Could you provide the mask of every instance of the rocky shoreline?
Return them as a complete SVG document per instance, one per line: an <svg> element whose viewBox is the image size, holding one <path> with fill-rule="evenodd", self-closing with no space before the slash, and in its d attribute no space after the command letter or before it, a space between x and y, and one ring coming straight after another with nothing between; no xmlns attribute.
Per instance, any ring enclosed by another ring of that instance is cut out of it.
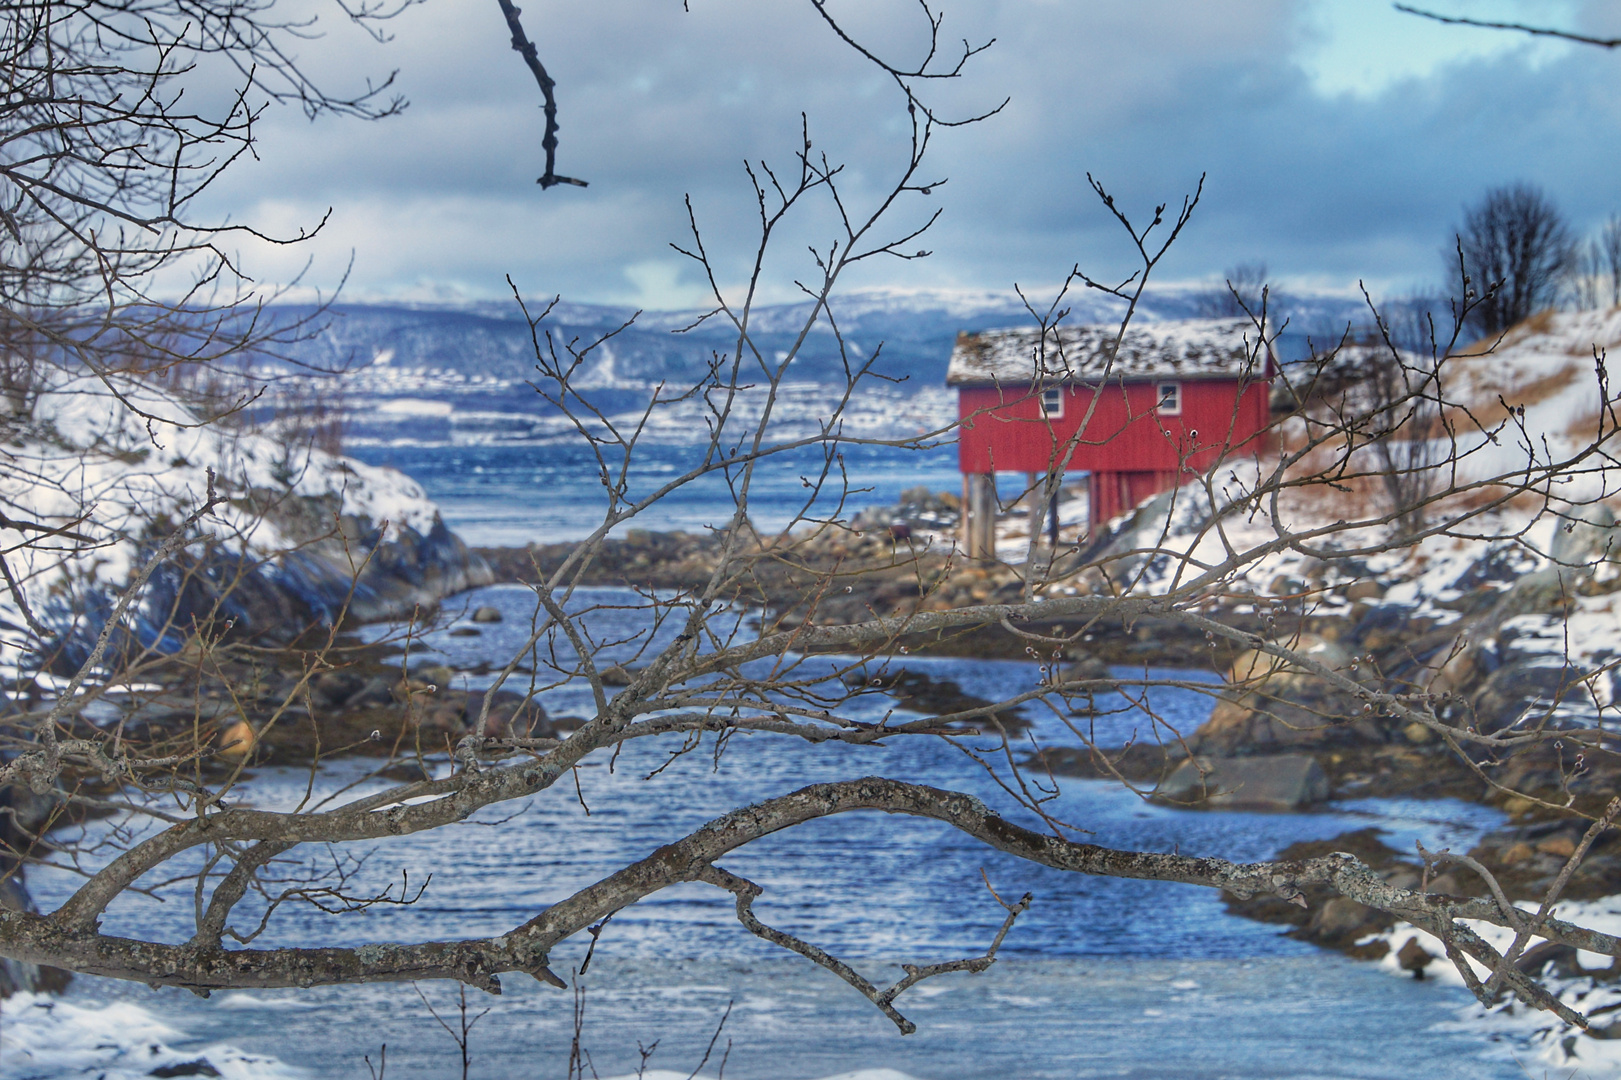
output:
<svg viewBox="0 0 1621 1080"><path fill-rule="evenodd" d="M1110 665L1223 671L1210 720L1175 743L1110 750L1048 750L1025 756L1026 765L1064 776L1125 779L1175 805L1300 809L1331 798L1454 798L1498 807L1510 820L1467 853L1493 872L1514 900L1539 900L1565 863L1584 825L1572 813L1595 815L1621 786L1621 739L1562 718L1559 711L1589 692L1573 670L1526 629L1527 622L1561 620L1571 609L1571 597L1608 594L1621 584L1607 557L1621 538L1613 519L1597 507L1554 537L1551 566L1533 567L1510 551L1484 547L1443 598L1414 596L1402 577L1355 560L1312 566L1203 613L1237 628L1275 638L1371 688L1433 694L1447 716L1495 730L1530 716L1571 737L1508 754L1460 753L1420 726L1399 724L1311 674L1277 666L1265 655L1237 652L1165 619L1099 624L1063 658L1095 678ZM949 533L950 497L913 492L898 506L872 512L866 528L837 532L795 550L792 566L761 560L736 598L783 622L835 623L1016 598L1022 585L1014 566L969 566L906 541L927 528ZM715 538L642 532L607 542L585 577L592 584L695 589L711 578ZM1392 921L1353 902L1323 896L1304 909L1278 902L1227 900L1234 913L1290 927L1289 933L1357 956L1377 952L1382 943L1357 945ZM1027 643L997 626L904 639L908 653L1024 660ZM1285 859L1347 849L1403 885L1422 882L1423 867L1415 852L1394 852L1366 831L1278 853ZM1613 830L1602 836L1566 887L1565 896L1578 900L1621 893L1621 846ZM560 566L572 544L479 552L499 580L534 581ZM1427 882L1435 893L1484 896L1487 886L1470 871L1450 870ZM888 688L900 705L927 713L974 706L974 701L914 697L901 685ZM1106 556L1133 543L1135 523L1127 521L1074 561ZM813 607L804 599L810 582L826 572L847 589L825 589ZM1529 970L1574 960L1543 951L1520 961ZM1405 955L1401 966L1421 976L1428 956Z"/></svg>
<svg viewBox="0 0 1621 1080"><path fill-rule="evenodd" d="M1061 658L1069 674L1101 681L1118 666L1224 672L1209 721L1165 745L1089 750L1049 749L1026 755L1025 765L1063 776L1123 779L1173 806L1299 809L1331 798L1456 798L1500 807L1511 820L1469 853L1498 875L1515 899L1535 899L1559 871L1577 825L1560 807L1593 813L1621 786L1621 744L1588 732L1507 757L1463 757L1423 728L1401 727L1316 677L1212 641L1169 619L1140 618L1130 625L1101 620ZM1444 657L1425 690L1487 725L1557 702L1572 680L1560 669L1551 678L1545 655L1517 649L1513 623L1526 614L1558 615L1572 590L1612 590L1621 576L1532 573L1489 554L1445 612L1392 598L1400 582L1355 564L1311 568L1298 579L1269 582L1271 598L1242 596L1202 613L1249 632L1267 634L1368 685L1411 687ZM215 759L216 768L249 763L298 764L341 753L393 758L389 776L418 777L427 757L443 758L473 726L486 695L452 688L456 672L409 660L399 646L341 635L317 673L308 662L315 643L307 635L243 654L212 671L121 702L130 732L160 733L202 719L223 741L246 725L247 750ZM833 530L788 552L752 547L749 573L728 583L727 596L779 625L830 624L1018 598L1022 586L1016 566L964 564L943 551L911 542L911 534L949 530L947 497L913 491L901 506L875 511L862 529ZM439 525L434 534L379 554L366 608L351 607L351 621L429 613L440 597L478 584L543 580L576 552L574 543L469 550ZM722 536L633 531L603 544L579 579L581 584L681 590L705 586L714 574ZM1290 927L1294 935L1360 956L1358 941L1388 927L1389 919L1347 901L1315 897L1308 908L1227 898L1234 913ZM899 708L982 726L989 703L951 683L893 663L860 691L887 694ZM1027 660L1027 640L995 626L900 638L908 654ZM559 738L583 721L551 715L520 691L503 689L491 699L488 735ZM1397 853L1361 832L1279 853L1283 859L1348 849L1394 880L1423 873L1414 853ZM1572 879L1567 895L1580 898L1621 893L1621 848L1607 833ZM1571 562L1610 544L1613 521L1574 531L1563 552ZM1485 887L1473 874L1450 872L1429 881L1432 891L1479 896ZM1075 561L1133 543L1130 520ZM269 603L244 611L248 628L270 624L281 609ZM1014 710L997 718L1011 732L1028 722ZM1070 589L1108 587L1077 577ZM1065 633L1057 621L1030 628Z"/></svg>

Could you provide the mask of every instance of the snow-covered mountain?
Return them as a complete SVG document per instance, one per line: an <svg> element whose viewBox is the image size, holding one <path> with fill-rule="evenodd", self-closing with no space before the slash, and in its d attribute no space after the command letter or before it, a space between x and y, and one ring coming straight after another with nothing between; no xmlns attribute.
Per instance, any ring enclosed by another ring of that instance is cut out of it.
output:
<svg viewBox="0 0 1621 1080"><path fill-rule="evenodd" d="M321 330L285 352L285 357L313 371L344 372L340 379L295 376L289 388L317 394L344 412L346 437L354 442L505 442L544 439L568 430L568 423L534 390L536 343L566 359L570 348L586 352L573 383L608 415L630 415L643 409L654 387L692 385L718 357L729 357L738 344L735 326L699 311L641 312L622 307L557 303L534 331L516 301L455 303L338 304L323 315L311 306L285 305L269 309L275 320L311 319ZM1033 320L1017 293L983 290L861 291L834 300L831 319L819 318L806 337L790 378L796 388L782 419L808 424L829 413L848 366L878 356L873 369L888 379L852 404L851 423L876 428L900 409L911 431L949 421L955 405L943 389L946 366L957 332L1027 324ZM1289 319L1280 348L1287 358L1306 354L1306 336L1337 336L1348 323L1366 319L1360 301L1342 297L1276 295L1272 301L1277 324ZM757 307L751 318L751 341L768 364L792 350L812 310L809 302ZM1183 288L1155 293L1137 317L1149 321L1196 315L1202 292ZM1121 303L1101 293L1080 291L1068 302L1071 323L1107 322L1119 317ZM701 401L660 416L672 436L701 419ZM262 361L260 368L298 372L281 361Z"/></svg>

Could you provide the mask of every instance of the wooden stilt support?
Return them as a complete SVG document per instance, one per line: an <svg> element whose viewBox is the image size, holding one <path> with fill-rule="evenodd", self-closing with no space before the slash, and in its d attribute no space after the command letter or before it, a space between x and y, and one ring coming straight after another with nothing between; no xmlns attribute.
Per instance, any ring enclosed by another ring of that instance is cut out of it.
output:
<svg viewBox="0 0 1621 1080"><path fill-rule="evenodd" d="M972 499L972 475L964 472L958 535L958 547L965 555L971 552L971 524L973 519L972 510L973 506Z"/></svg>
<svg viewBox="0 0 1621 1080"><path fill-rule="evenodd" d="M982 561L993 561L995 557L995 527L998 507L997 503L994 473L979 473L966 476L965 506L966 534L965 551L969 558Z"/></svg>
<svg viewBox="0 0 1621 1080"><path fill-rule="evenodd" d="M1024 498L1027 508L1027 532L1039 542L1043 516L1043 493L1045 477L1038 473L1027 473L1026 478L1026 492Z"/></svg>

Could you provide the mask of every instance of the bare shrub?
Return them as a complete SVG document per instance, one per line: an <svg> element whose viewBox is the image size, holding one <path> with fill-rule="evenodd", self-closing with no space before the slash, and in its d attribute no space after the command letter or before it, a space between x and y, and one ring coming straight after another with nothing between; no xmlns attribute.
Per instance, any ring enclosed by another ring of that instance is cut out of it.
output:
<svg viewBox="0 0 1621 1080"><path fill-rule="evenodd" d="M1523 284L1464 293L1447 335L1416 361L1386 334L1366 343L1382 360L1361 391L1319 395L1310 386L1341 362L1338 350L1280 375L1301 407L1281 422L1275 451L1240 453L1165 496L1107 542L1035 556L1037 520L1025 562L965 568L951 543L855 529L850 522L859 488L840 451L854 442L914 451L950 437L956 425L903 438L853 437L841 427L849 401L884 375L876 350L856 354L838 333L838 282L859 262L916 257L930 221L927 152L943 127L973 118L938 115L924 90L932 79L958 77L977 48L946 53L932 13L922 59L907 64L860 52L894 86L906 153L873 195L845 187L843 165L812 149L809 122L787 164L751 163L757 229L749 279L731 290L695 214L682 250L713 288L704 321L730 327L730 346L688 383L662 383L634 416L621 416L581 381L610 334L587 342L550 333L550 304L528 306L540 393L569 416L598 466L604 513L590 535L538 571L525 641L493 674L493 687L447 706L441 685L401 667L392 692L408 712L406 723L352 741L377 747L376 789L274 811L241 803L244 735L193 727L142 736L83 723L108 640L202 516L223 507L215 491L155 549L64 687L22 712L0 780L151 826L147 836L116 829L97 847L68 853L85 880L54 912L0 911L0 954L28 962L194 990L444 979L491 992L517 974L566 990L550 956L625 908L671 886L698 883L730 895L740 929L828 969L907 1033L903 996L922 980L988 969L1030 901L995 898L1004 921L981 953L908 967L886 987L812 942L766 923L754 907L766 888L721 865L746 843L823 818L868 811L932 819L1020 860L1075 873L1191 884L1293 908L1342 897L1429 931L1483 1002L1507 993L1583 1028L1590 1021L1518 963L1532 938L1621 957L1621 938L1554 915L1553 906L1620 808L1579 782L1616 751L1600 726L1569 725L1551 707L1507 724L1485 724L1453 690L1471 647L1464 633L1390 674L1310 640L1309 619L1372 561L1420 560L1425 544L1498 544L1524 557L1533 527L1569 524L1614 492L1613 449L1620 426L1601 356L1593 374L1604 409L1590 438L1571 445L1537 440L1516 401L1488 420L1454 387L1462 328ZM1463 864L1488 886L1476 898L1388 880L1345 852L1257 862L1110 847L1050 813L1059 781L1043 746L1023 754L1016 709L1036 709L1079 741L1083 763L1147 798L1170 768L1203 770L1195 736L1155 710L1149 691L1161 686L1218 696L1233 723L1391 742L1399 732L1446 749L1452 767L1580 825L1583 833L1533 911L1511 903L1490 867L1444 852L1426 865ZM640 739L662 740L671 758L747 754L767 738L807 750L832 741L864 748L863 775L809 785L729 810L491 936L394 941L385 917L363 947L256 943L282 908L304 903L342 914L415 902L422 886L364 891L326 853L447 827L527 798L582 799L575 770ZM665 500L719 478L733 500L688 580L602 601L585 591L625 530ZM1021 689L926 715L866 710L908 653L969 634L1002 634L1039 665ZM1053 299L1029 301L1043 371L1058 371L1070 289L1101 289L1125 303L1116 349L1165 253L1194 216L1198 192L1137 219L1093 179L1139 262L1125 282L1101 283L1077 269ZM336 629L359 589L306 645L250 735L264 741L300 724L311 733L310 769L346 746L336 706L315 691L342 668ZM768 253L817 210L828 233L811 251L798 344L780 354L758 344L754 319ZM1176 636L1234 678L1226 688L1145 668L1124 673L1078 662L1093 641L1129 630ZM996 780L996 806L970 795L884 776L886 746L946 739ZM781 405L805 343L818 326L831 327L846 365L839 399L811 430L788 424ZM103 933L100 919L122 894L145 887L173 892L196 917L185 940L136 940ZM750 512L763 469L792 455L808 455L800 513L780 529L763 530ZM265 654L242 648L229 664L230 629L220 620L187 637L187 656L230 692L260 676ZM573 730L501 719L504 692L528 705L569 686L589 693L589 715ZM1138 711L1154 734L1148 766L1096 740L1088 718L1110 708ZM677 471L650 475L638 467L648 434L662 419L704 434ZM1271 343L1264 288L1251 318L1249 378L1266 378ZM1571 548L1537 596L1566 597L1564 571L1603 571L1604 552ZM1532 751L1556 754L1549 783L1516 782L1499 763ZM1046 508L1087 431L1085 421L1036 486ZM1285 555L1302 575L1259 581ZM593 620L609 609L623 630L607 640ZM1506 928L1513 943L1499 949L1474 927ZM1263 704L1253 709L1228 693L1252 690ZM1232 431L1204 436L1232 448ZM1311 696L1285 698L1281 680ZM400 629L408 651L419 624Z"/></svg>

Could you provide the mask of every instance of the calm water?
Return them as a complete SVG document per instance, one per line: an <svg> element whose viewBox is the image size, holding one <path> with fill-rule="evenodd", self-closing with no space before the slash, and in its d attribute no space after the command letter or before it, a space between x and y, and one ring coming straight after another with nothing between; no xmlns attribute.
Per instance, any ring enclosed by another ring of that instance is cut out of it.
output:
<svg viewBox="0 0 1621 1080"><path fill-rule="evenodd" d="M496 546L584 537L600 524L606 504L596 457L573 441L499 446L362 446L348 452L365 462L395 467L418 479L452 528L473 545ZM851 445L842 447L843 469L813 448L762 460L752 486L750 513L758 527L776 530L806 511L821 516L849 516L870 505L892 505L903 490L922 484L936 491L961 491L956 448L954 444L918 451ZM725 524L733 508L725 477L717 473L675 492L628 526L695 532ZM702 451L687 447L651 444L638 449L635 467L629 474L629 497L641 498L702 463ZM828 469L821 496L809 504L806 481L819 482L824 468Z"/></svg>
<svg viewBox="0 0 1621 1080"><path fill-rule="evenodd" d="M981 872L1006 896L1031 891L1036 903L1009 935L1001 962L983 976L941 976L899 1000L921 1032L905 1039L850 988L742 930L726 895L701 885L669 890L617 915L604 932L588 976L584 1040L600 1077L635 1073L638 1042L661 1041L651 1064L688 1076L730 1001L728 1077L799 1080L886 1069L925 1080L1087 1077L1523 1077L1507 1047L1455 1022L1464 992L1395 978L1280 936L1275 929L1226 916L1215 894L1191 887L1081 877L1024 864L931 822L864 813L814 823L752 843L723 862L766 888L756 913L887 980L900 976L895 964L975 955L989 940L1002 915L981 884ZM1012 817L1020 814L981 766L942 739L901 740L887 747L803 746L775 737L737 736L718 758L709 742L648 779L681 745L679 738L628 745L613 768L595 758L568 784L456 827L369 848L354 887L434 877L421 903L333 918L305 908L284 909L260 944L408 940L496 933L725 810L815 781L878 773L972 792ZM82 979L68 998L105 1017L124 1007L170 1026L167 1046L221 1057L220 1043L272 1060L233 1065L228 1075L273 1075L289 1067L315 1078L366 1076L362 1055L389 1044L389 1077L453 1076L457 1050L410 987L387 986L194 996ZM1115 846L1261 859L1293 841L1377 824L1395 845L1462 845L1497 820L1492 812L1465 804L1368 802L1302 815L1178 812L1146 804L1112 784L1066 782L1052 812ZM500 999L472 995L485 1015L473 1033L475 1077L563 1076L573 1024L570 996L510 975ZM494 602L508 617L475 638L430 634L428 647L460 665L501 656L520 643L533 602L521 588L503 586L468 596L468 606ZM907 662L985 697L1033 683L1034 665L934 658ZM107 932L186 936L190 897L166 899L128 896L108 913ZM109 1075L107 1062L41 1053L0 1063L5 1076ZM257 806L289 805L304 793L304 773L263 769L247 791ZM580 602L610 605L592 617L598 634L634 631L622 591L594 590ZM1202 695L1164 690L1154 705L1178 725L1194 726L1209 708ZM75 885L68 875L36 873L32 883L47 908ZM572 685L544 699L553 713L584 711L589 691ZM357 765L346 762L317 778L326 791L358 779ZM1061 724L1038 719L1034 734L1047 745L1076 741ZM140 1058L114 1034L93 1036L104 1057ZM570 942L552 956L562 974L581 963L585 942ZM1128 738L1141 714L1112 721L1111 740ZM454 998L445 986L422 987L441 1012ZM857 706L871 720L882 716L889 699L875 697Z"/></svg>

